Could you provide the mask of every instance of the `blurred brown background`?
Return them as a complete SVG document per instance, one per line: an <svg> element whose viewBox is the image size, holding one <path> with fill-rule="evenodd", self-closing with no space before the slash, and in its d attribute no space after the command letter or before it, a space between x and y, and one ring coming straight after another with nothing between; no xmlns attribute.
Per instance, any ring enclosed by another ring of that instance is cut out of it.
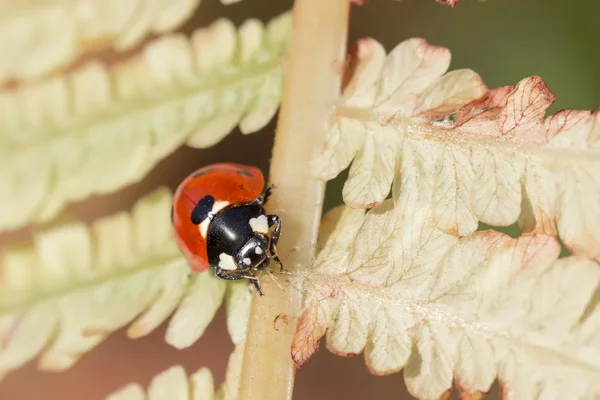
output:
<svg viewBox="0 0 600 400"><path fill-rule="evenodd" d="M552 109L567 108L596 109L600 104L600 55L598 47L600 36L600 3L593 0L550 1L546 0L463 0L453 9L430 0L368 0L363 7L352 7L350 44L357 38L371 36L382 42L388 50L408 37L423 37L433 44L449 47L453 55L452 69L468 67L480 73L490 87L512 84L525 77L535 74L541 76L558 98ZM211 367L218 386L223 379L228 356L232 346L225 328L224 315L222 310L204 336L192 347L184 351L178 351L163 342L164 327L145 338L133 341L126 338L123 331L116 332L67 372L59 373L37 372L34 361L24 368L8 375L0 385L0 400L47 400L102 399L112 391L131 381L136 381L146 386L153 375L174 364L182 364L190 374L202 366ZM181 149L163 161L141 182L125 189L117 195L99 197L70 206L69 212L79 218L89 220L131 207L136 199L163 184L174 189L180 180L196 168L212 162L231 161L256 165L267 173L275 122L250 138L236 131L219 144L207 150ZM409 399L400 374L377 378L368 373L361 356L350 359L333 356L322 348L312 362L297 372L295 399ZM266 20L291 7L292 0L247 0L233 6L223 7L218 0L205 0L197 11L196 16L182 27L182 31L189 33L221 16L229 17L237 24L250 17ZM342 178L327 185L326 208L340 203ZM26 236L29 231L23 230L17 236Z"/></svg>

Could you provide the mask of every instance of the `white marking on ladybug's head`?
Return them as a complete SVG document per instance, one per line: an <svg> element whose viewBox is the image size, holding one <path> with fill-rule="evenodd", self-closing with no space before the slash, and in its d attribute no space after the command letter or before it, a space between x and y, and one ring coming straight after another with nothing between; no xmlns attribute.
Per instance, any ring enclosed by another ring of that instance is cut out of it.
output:
<svg viewBox="0 0 600 400"><path fill-rule="evenodd" d="M249 266L251 263L251 262L250 258L243 258L243 260L242 260L244 264Z"/></svg>
<svg viewBox="0 0 600 400"><path fill-rule="evenodd" d="M218 266L223 269L228 270L235 270L238 268L237 267L232 256L225 253L221 253L219 256L219 262Z"/></svg>
<svg viewBox="0 0 600 400"><path fill-rule="evenodd" d="M253 232L257 233L261 233L265 234L268 233L268 223L267 219L265 215L261 215L255 218L251 218L249 221L249 224L253 231Z"/></svg>
<svg viewBox="0 0 600 400"><path fill-rule="evenodd" d="M255 246L255 252L258 256L259 255L263 253L262 247L261 249L258 245L256 248Z"/></svg>
<svg viewBox="0 0 600 400"><path fill-rule="evenodd" d="M207 234L208 227L211 221L209 218L206 218L203 222L198 225L200 234L204 238L206 238Z"/></svg>
<svg viewBox="0 0 600 400"><path fill-rule="evenodd" d="M216 201L213 206L212 209L212 213L213 215L216 214L223 209L229 205L230 203L226 201Z"/></svg>

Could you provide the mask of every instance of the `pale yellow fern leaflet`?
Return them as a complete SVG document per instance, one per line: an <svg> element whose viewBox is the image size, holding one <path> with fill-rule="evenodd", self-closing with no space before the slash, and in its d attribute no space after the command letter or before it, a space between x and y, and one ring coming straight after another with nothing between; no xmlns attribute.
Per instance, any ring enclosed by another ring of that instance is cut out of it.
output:
<svg viewBox="0 0 600 400"><path fill-rule="evenodd" d="M554 98L539 76L525 79L516 86L489 91L472 70L458 70L444 74L451 61L448 49L428 45L423 39L411 39L402 43L387 55L381 45L371 39L359 41L356 58L351 61L352 76L337 107L336 120L314 162L315 173L322 179L331 179L351 163L349 178L344 187L344 200L349 206L364 208L381 203L389 193L393 181L393 197L406 212L424 207L431 208L441 230L452 235L462 236L475 232L480 221L495 226L506 226L518 221L522 230L531 234L542 233L554 236L558 234L572 253L600 260L600 112L578 111L562 111L544 119L544 114Z"/></svg>
<svg viewBox="0 0 600 400"><path fill-rule="evenodd" d="M185 260L178 250L172 236L169 217L172 196L166 189L160 189L137 202L131 214L123 212L99 220L89 229L81 223L71 223L54 227L36 235L33 245L6 250L1 257L2 275L0 291L0 372L6 372L19 367L40 353L39 366L45 370L62 370L70 367L80 356L103 340L109 333L134 321L127 331L128 336L134 338L147 335L174 312L166 333L166 341L177 348L187 347L200 337L225 298L227 302L228 319L227 324L234 343L244 340L251 295L247 282L227 283L216 278L211 270L201 274L192 274Z"/></svg>
<svg viewBox="0 0 600 400"><path fill-rule="evenodd" d="M238 398L238 390L244 352L245 342L240 342L235 348L229 359L225 381L215 393L212 374L208 368L202 368L188 377L183 367L176 365L160 373L153 378L146 392L139 384L131 383L108 396L106 400L161 400L165 399L182 400L234 400Z"/></svg>
<svg viewBox="0 0 600 400"><path fill-rule="evenodd" d="M279 108L282 80L282 56L286 48L291 26L289 14L284 14L264 26L257 20L246 21L237 31L229 20L220 19L208 28L195 31L190 40L179 34L163 37L147 45L141 53L127 61L108 68L94 61L71 73L47 79L39 83L0 92L0 191L11 194L0 199L0 230L18 227L32 221L45 221L55 216L68 201L79 200L93 194L112 192L143 177L156 163L183 143L198 147L208 147L219 141L238 124L243 133L255 132L267 124Z"/></svg>
<svg viewBox="0 0 600 400"><path fill-rule="evenodd" d="M55 0L50 2L43 0L14 1L10 0L0 0L0 37L5 39L0 42L0 54L7 55L0 60L0 86L9 79L29 79L45 75L74 60L83 52L111 47L118 51L128 50L138 44L150 34L162 34L177 28L193 15L202 0L141 0L124 2L120 0ZM225 4L233 4L232 0L221 0Z"/></svg>
<svg viewBox="0 0 600 400"><path fill-rule="evenodd" d="M369 211L340 206L325 217L321 240L325 244L312 268L300 274L307 294L293 343L292 356L299 366L307 362L315 351L322 336L326 336L326 347L336 354L353 355L364 351L365 362L373 374L387 374L403 370L408 390L419 399L438 399L449 391L454 381L464 398L480 398L498 377L505 399L592 399L600 395L600 315L596 293L600 282L600 268L596 262L575 256L557 259L561 247L554 237L539 233L514 239L497 231L481 231L459 239L439 229L439 216L426 207L410 212L390 199Z"/></svg>

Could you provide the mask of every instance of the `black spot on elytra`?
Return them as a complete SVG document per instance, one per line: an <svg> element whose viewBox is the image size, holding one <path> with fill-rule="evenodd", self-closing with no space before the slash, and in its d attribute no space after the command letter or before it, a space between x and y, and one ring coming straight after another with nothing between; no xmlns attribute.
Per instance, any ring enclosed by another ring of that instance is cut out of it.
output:
<svg viewBox="0 0 600 400"><path fill-rule="evenodd" d="M207 173L213 170L213 168L205 168L201 169L192 176L194 178L198 177Z"/></svg>
<svg viewBox="0 0 600 400"><path fill-rule="evenodd" d="M207 195L200 200L196 205L191 214L191 221L194 225L198 225L207 218L213 207L215 201L213 197L209 195Z"/></svg>
<svg viewBox="0 0 600 400"><path fill-rule="evenodd" d="M253 175L249 172L244 170L237 170L237 172L238 174L250 177Z"/></svg>

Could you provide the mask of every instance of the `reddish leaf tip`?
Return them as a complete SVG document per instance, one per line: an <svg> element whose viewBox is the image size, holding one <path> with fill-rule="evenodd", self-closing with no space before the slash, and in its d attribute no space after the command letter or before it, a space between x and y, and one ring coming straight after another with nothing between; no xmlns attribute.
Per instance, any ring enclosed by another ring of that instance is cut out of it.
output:
<svg viewBox="0 0 600 400"><path fill-rule="evenodd" d="M460 1L458 0L436 0L437 2L441 4L448 5L451 7L453 7Z"/></svg>

